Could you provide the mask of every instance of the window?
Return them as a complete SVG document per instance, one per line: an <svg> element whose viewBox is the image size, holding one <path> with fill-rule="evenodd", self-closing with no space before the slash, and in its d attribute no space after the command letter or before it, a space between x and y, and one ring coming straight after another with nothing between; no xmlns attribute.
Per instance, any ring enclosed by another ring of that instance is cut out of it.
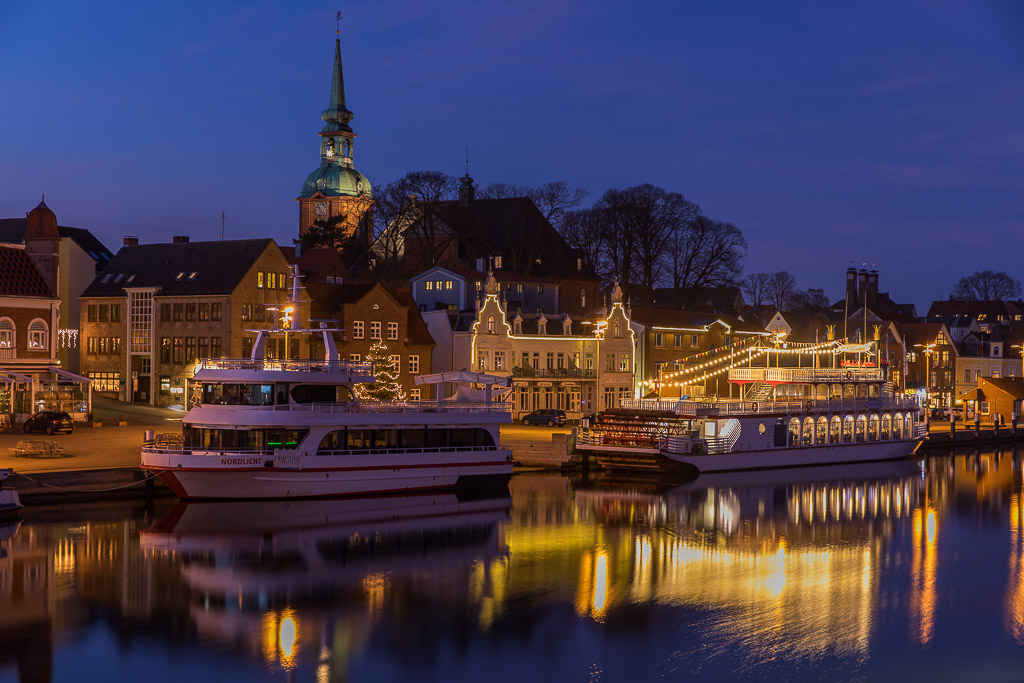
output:
<svg viewBox="0 0 1024 683"><path fill-rule="evenodd" d="M109 306L105 304L98 306L98 322L109 322Z"/></svg>
<svg viewBox="0 0 1024 683"><path fill-rule="evenodd" d="M184 362L184 338L180 337L174 337L172 345L172 362L176 364L180 364Z"/></svg>
<svg viewBox="0 0 1024 683"><path fill-rule="evenodd" d="M517 318L513 322L513 330L514 334L522 334L521 319Z"/></svg>
<svg viewBox="0 0 1024 683"><path fill-rule="evenodd" d="M183 318L183 303L174 303L172 307L173 313L173 321L181 321Z"/></svg>
<svg viewBox="0 0 1024 683"><path fill-rule="evenodd" d="M361 355L358 353L354 353L350 354L350 361L355 362L360 362L361 360Z"/></svg>
<svg viewBox="0 0 1024 683"><path fill-rule="evenodd" d="M419 374L419 355L410 355L408 358L408 370L410 374Z"/></svg>
<svg viewBox="0 0 1024 683"><path fill-rule="evenodd" d="M171 364L171 338L167 337L162 337L159 344L160 362L162 364ZM93 351L90 351L91 354Z"/></svg>
<svg viewBox="0 0 1024 683"><path fill-rule="evenodd" d="M46 349L48 345L48 325L41 319L35 319L30 324L28 328L28 349Z"/></svg>
<svg viewBox="0 0 1024 683"><path fill-rule="evenodd" d="M626 372L630 370L629 363L630 363L630 359L628 354L622 354L619 359L619 371Z"/></svg>
<svg viewBox="0 0 1024 683"><path fill-rule="evenodd" d="M583 308L586 306L586 291L582 289L580 291L580 307Z"/></svg>
<svg viewBox="0 0 1024 683"><path fill-rule="evenodd" d="M612 372L615 371L615 353L606 353L606 371Z"/></svg>
<svg viewBox="0 0 1024 683"><path fill-rule="evenodd" d="M171 305L167 303L161 303L160 306L160 322L166 322L171 320Z"/></svg>
<svg viewBox="0 0 1024 683"><path fill-rule="evenodd" d="M488 351L484 350L478 350L478 370L487 370Z"/></svg>
<svg viewBox="0 0 1024 683"><path fill-rule="evenodd" d="M445 283L445 290L452 290L453 288L453 281L451 280L446 280Z"/></svg>
<svg viewBox="0 0 1024 683"><path fill-rule="evenodd" d="M196 337L186 337L185 342L185 363L193 363L196 359Z"/></svg>
<svg viewBox="0 0 1024 683"><path fill-rule="evenodd" d="M695 347L699 346L699 335L694 334L690 336L690 346Z"/></svg>
<svg viewBox="0 0 1024 683"><path fill-rule="evenodd" d="M252 313L254 321L262 322L266 319L267 315L266 306L257 303L252 305Z"/></svg>
<svg viewBox="0 0 1024 683"><path fill-rule="evenodd" d="M264 272L257 272L257 288L264 289Z"/></svg>
<svg viewBox="0 0 1024 683"><path fill-rule="evenodd" d="M489 315L487 321L487 334L495 334L495 318L493 315Z"/></svg>
<svg viewBox="0 0 1024 683"><path fill-rule="evenodd" d="M120 304L110 304L110 322L120 322Z"/></svg>
<svg viewBox="0 0 1024 683"><path fill-rule="evenodd" d="M248 321L252 320L252 304L242 304L241 311L241 321Z"/></svg>
<svg viewBox="0 0 1024 683"><path fill-rule="evenodd" d="M202 359L209 358L209 337L200 337L198 340L198 358ZM243 356L248 357L251 353L251 345L248 353L243 352Z"/></svg>
<svg viewBox="0 0 1024 683"><path fill-rule="evenodd" d="M967 366L964 370L964 382L971 382L972 380L972 375L971 368Z"/></svg>
<svg viewBox="0 0 1024 683"><path fill-rule="evenodd" d="M418 388L414 388L409 390L409 395L411 400L416 401L421 400L421 390Z"/></svg>
<svg viewBox="0 0 1024 683"><path fill-rule="evenodd" d="M94 303L87 306L87 322L97 322L97 307Z"/></svg>
<svg viewBox="0 0 1024 683"><path fill-rule="evenodd" d="M684 335L678 334L674 334L674 347L678 349L682 347L683 343L683 339Z"/></svg>
<svg viewBox="0 0 1024 683"><path fill-rule="evenodd" d="M399 327L397 322L388 322L387 327L387 340L397 340L399 335Z"/></svg>
<svg viewBox="0 0 1024 683"><path fill-rule="evenodd" d="M494 371L501 371L505 369L505 350L496 350L494 354Z"/></svg>
<svg viewBox="0 0 1024 683"><path fill-rule="evenodd" d="M389 361L394 369L395 372L401 374L401 357L398 355L389 355Z"/></svg>
<svg viewBox="0 0 1024 683"><path fill-rule="evenodd" d="M980 401L980 410L983 415L990 415L990 403L987 401Z"/></svg>
<svg viewBox="0 0 1024 683"><path fill-rule="evenodd" d="M1001 374L1001 369L999 366L993 365L990 370L991 370L991 378L1000 378Z"/></svg>
<svg viewBox="0 0 1024 683"><path fill-rule="evenodd" d="M564 370L566 366L565 365L565 356L564 352L558 352L556 358L556 368L559 370Z"/></svg>
<svg viewBox="0 0 1024 683"><path fill-rule="evenodd" d="M655 346L660 348L664 346L664 335L661 333L655 333Z"/></svg>
<svg viewBox="0 0 1024 683"><path fill-rule="evenodd" d="M353 321L353 339L364 339L364 321Z"/></svg>
<svg viewBox="0 0 1024 683"><path fill-rule="evenodd" d="M425 291L433 291L433 281L427 281L424 283L424 287Z"/></svg>
<svg viewBox="0 0 1024 683"><path fill-rule="evenodd" d="M93 337L88 337L86 346L87 348L87 354L92 355L96 354L97 346L97 338Z"/></svg>
<svg viewBox="0 0 1024 683"><path fill-rule="evenodd" d="M494 269L498 269L502 268L502 263L503 261L502 256L498 255L494 257Z"/></svg>
<svg viewBox="0 0 1024 683"><path fill-rule="evenodd" d="M276 273L271 272L266 274L266 287L269 289L276 289Z"/></svg>
<svg viewBox="0 0 1024 683"><path fill-rule="evenodd" d="M287 289L286 277L286 273L278 273L278 281L279 289L283 290Z"/></svg>
<svg viewBox="0 0 1024 683"><path fill-rule="evenodd" d="M221 337L217 336L218 337L210 337L210 354L212 358L217 358L221 356Z"/></svg>
<svg viewBox="0 0 1024 683"><path fill-rule="evenodd" d="M537 294L540 295L544 294L544 285L537 285Z"/></svg>
<svg viewBox="0 0 1024 683"><path fill-rule="evenodd" d="M370 338L374 340L381 340L381 321L371 321L370 326Z"/></svg>
<svg viewBox="0 0 1024 683"><path fill-rule="evenodd" d="M443 282L442 280L439 280L435 281L435 286L436 290L440 291L442 290Z"/></svg>
<svg viewBox="0 0 1024 683"><path fill-rule="evenodd" d="M1000 357L1001 353L1001 349L999 345L993 344L991 348L991 355L994 357Z"/></svg>
<svg viewBox="0 0 1024 683"><path fill-rule="evenodd" d="M200 321L206 321L210 319L210 303L198 303L198 317Z"/></svg>
<svg viewBox="0 0 1024 683"><path fill-rule="evenodd" d="M221 303L211 303L211 315L210 319L213 321L221 321Z"/></svg>
<svg viewBox="0 0 1024 683"><path fill-rule="evenodd" d="M0 318L0 348L13 349L15 345L15 327L13 321L9 318Z"/></svg>
<svg viewBox="0 0 1024 683"><path fill-rule="evenodd" d="M185 309L185 321L195 321L197 318L197 305L194 303L187 303Z"/></svg>
<svg viewBox="0 0 1024 683"><path fill-rule="evenodd" d="M554 352L546 352L546 370L554 370Z"/></svg>
<svg viewBox="0 0 1024 683"><path fill-rule="evenodd" d="M114 372L89 372L88 376L92 381L91 387L93 391L106 392L117 392L120 388L120 373Z"/></svg>

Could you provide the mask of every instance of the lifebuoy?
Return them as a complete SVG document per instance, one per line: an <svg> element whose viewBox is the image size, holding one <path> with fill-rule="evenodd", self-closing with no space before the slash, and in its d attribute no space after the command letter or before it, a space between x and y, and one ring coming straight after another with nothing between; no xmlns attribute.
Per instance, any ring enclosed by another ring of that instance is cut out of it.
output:
<svg viewBox="0 0 1024 683"><path fill-rule="evenodd" d="M758 410L758 403L754 401L751 405L751 410L756 413Z"/></svg>
<svg viewBox="0 0 1024 683"><path fill-rule="evenodd" d="M847 371L846 375L846 379L848 380L852 380L853 379L853 375L852 371Z"/></svg>

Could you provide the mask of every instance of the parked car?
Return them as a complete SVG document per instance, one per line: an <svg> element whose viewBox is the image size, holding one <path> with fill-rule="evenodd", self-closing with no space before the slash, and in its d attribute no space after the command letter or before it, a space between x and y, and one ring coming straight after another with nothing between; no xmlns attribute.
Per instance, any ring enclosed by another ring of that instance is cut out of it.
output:
<svg viewBox="0 0 1024 683"><path fill-rule="evenodd" d="M24 421L23 430L27 433L35 431L44 431L48 434L52 434L65 431L69 434L73 432L74 426L71 416L67 412L61 411L39 411Z"/></svg>
<svg viewBox="0 0 1024 683"><path fill-rule="evenodd" d="M521 422L525 425L532 425L563 426L566 424L566 415L564 411L552 409L541 409L533 412L523 417Z"/></svg>
<svg viewBox="0 0 1024 683"><path fill-rule="evenodd" d="M949 408L945 407L932 407L930 414L931 419L936 420L948 420L950 415Z"/></svg>

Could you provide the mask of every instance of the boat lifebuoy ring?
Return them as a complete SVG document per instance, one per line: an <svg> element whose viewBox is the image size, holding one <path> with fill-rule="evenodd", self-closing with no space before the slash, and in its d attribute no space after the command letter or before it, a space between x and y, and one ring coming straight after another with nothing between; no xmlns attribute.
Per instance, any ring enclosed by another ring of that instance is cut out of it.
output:
<svg viewBox="0 0 1024 683"><path fill-rule="evenodd" d="M846 375L846 379L848 380L852 380L853 379L853 375L852 371L847 371Z"/></svg>
<svg viewBox="0 0 1024 683"><path fill-rule="evenodd" d="M758 403L754 401L751 405L751 410L756 413L758 410Z"/></svg>

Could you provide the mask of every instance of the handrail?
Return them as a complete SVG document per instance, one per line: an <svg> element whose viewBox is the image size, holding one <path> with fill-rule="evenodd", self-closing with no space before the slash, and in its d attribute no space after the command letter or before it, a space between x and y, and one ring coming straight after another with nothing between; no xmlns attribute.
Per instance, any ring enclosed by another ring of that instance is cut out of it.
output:
<svg viewBox="0 0 1024 683"><path fill-rule="evenodd" d="M880 368L734 368L729 370L728 377L729 381L807 382L876 382L885 380L885 371Z"/></svg>
<svg viewBox="0 0 1024 683"><path fill-rule="evenodd" d="M456 446L444 447L337 449L331 450L304 451L300 449L267 449L192 447L167 448L154 444L148 443L143 445L141 452L165 455L188 455L200 457L220 457L230 455L256 455L273 456L279 451L286 451L286 455L330 456L343 455L426 453L484 451L498 451L500 446Z"/></svg>
<svg viewBox="0 0 1024 683"><path fill-rule="evenodd" d="M360 413L444 413L511 412L513 406L511 401L474 402L420 400L422 401L371 402L331 403L311 403L276 405L245 406L246 408L263 411L286 412Z"/></svg>
<svg viewBox="0 0 1024 683"><path fill-rule="evenodd" d="M339 372L352 374L373 375L373 363L365 361L333 360L269 359L233 358L206 358L199 361L196 367L196 372L203 370L233 370Z"/></svg>

